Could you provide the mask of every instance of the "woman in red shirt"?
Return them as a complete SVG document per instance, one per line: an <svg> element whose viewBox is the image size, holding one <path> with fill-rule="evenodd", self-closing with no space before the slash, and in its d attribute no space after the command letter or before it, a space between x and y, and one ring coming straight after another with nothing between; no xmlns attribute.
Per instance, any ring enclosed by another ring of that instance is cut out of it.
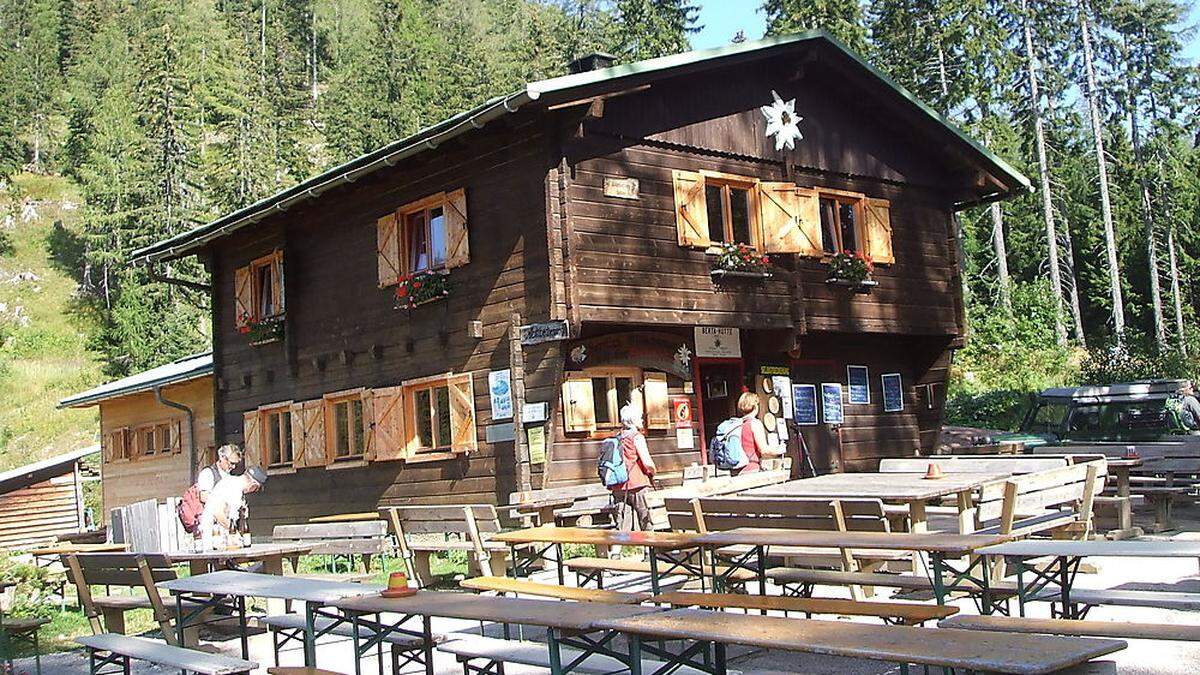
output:
<svg viewBox="0 0 1200 675"><path fill-rule="evenodd" d="M740 432L741 446L748 460L747 465L731 473L736 475L761 471L761 462L764 455L774 455L778 453L769 445L765 427L758 418L759 402L758 396L752 392L746 391L741 394L737 402L737 412L743 421Z"/></svg>
<svg viewBox="0 0 1200 675"><path fill-rule="evenodd" d="M620 409L620 418L624 428L620 435L621 451L628 474L627 482L611 487L612 497L616 510L618 528L623 531L644 530L651 528L650 512L646 500L645 492L652 484L656 469L642 431L642 415L638 408L630 404Z"/></svg>

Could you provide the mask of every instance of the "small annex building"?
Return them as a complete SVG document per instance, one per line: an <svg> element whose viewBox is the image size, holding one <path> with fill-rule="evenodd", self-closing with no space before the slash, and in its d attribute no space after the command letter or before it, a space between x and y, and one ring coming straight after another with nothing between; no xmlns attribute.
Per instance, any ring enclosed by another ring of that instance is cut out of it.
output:
<svg viewBox="0 0 1200 675"><path fill-rule="evenodd" d="M76 534L88 528L84 501L83 486L86 481L96 479L95 473L85 465L85 458L100 451L98 446L90 446L0 473L0 550L24 550L42 544L55 541L56 537Z"/></svg>
<svg viewBox="0 0 1200 675"><path fill-rule="evenodd" d="M103 512L151 498L160 500L181 495L193 481L197 468L212 462L214 454L213 415L212 354L206 351L105 384L60 400L59 408L82 408L94 406L99 408L102 454Z"/></svg>
<svg viewBox="0 0 1200 675"><path fill-rule="evenodd" d="M241 209L133 253L133 262L162 269L169 261L195 255L211 273L215 442L244 443L248 460L274 475L269 488L251 498L251 529L260 535L276 524L394 504L506 503L513 492L596 482L597 449L618 428L621 405L641 407L651 450L664 476L706 461L704 448L743 391L760 392L763 420L796 462L806 451L821 472L873 469L881 458L933 451L938 437L951 358L966 336L955 212L1029 192L1029 180L826 33L811 31L614 66L602 54L576 60L568 75L527 84ZM848 268L869 257L875 268L868 274Z"/></svg>

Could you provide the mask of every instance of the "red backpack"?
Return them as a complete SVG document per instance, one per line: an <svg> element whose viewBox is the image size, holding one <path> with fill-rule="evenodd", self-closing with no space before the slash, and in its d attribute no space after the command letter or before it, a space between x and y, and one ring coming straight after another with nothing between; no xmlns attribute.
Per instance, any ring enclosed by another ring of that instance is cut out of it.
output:
<svg viewBox="0 0 1200 675"><path fill-rule="evenodd" d="M177 505L177 515L185 532L196 536L199 532L199 521L204 508L204 504L200 497L200 490L197 484L193 484L185 491ZM201 471L218 471L214 465L210 465Z"/></svg>

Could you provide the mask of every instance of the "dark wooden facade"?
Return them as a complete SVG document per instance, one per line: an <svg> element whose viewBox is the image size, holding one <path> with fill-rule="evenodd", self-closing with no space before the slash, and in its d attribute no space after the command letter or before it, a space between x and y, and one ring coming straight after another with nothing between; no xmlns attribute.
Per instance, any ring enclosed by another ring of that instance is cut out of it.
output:
<svg viewBox="0 0 1200 675"><path fill-rule="evenodd" d="M729 327L741 330L742 357L722 371L732 400L765 367L782 368L798 383L845 382L847 364L869 367L872 404L846 406L845 424L799 427L819 468L868 469L881 457L930 450L936 441L951 356L963 333L961 286L955 252L953 213L963 203L1011 192L977 156L978 151L827 40L818 38L779 47L582 83L366 176L205 243L202 251L212 274L216 439L242 442L246 411L278 403L318 399L331 392L389 387L439 373L471 373L476 447L435 461L333 461L311 468L281 468L251 506L257 531L271 524L401 502L502 502L515 490L595 480L595 452L603 431L573 433L566 430L562 382L580 368L630 367L666 382L655 393L703 409L702 362L672 360L678 349L695 354L695 327ZM715 172L859 193L889 202L894 263L875 269L878 285L867 295L825 284L826 264L818 257L777 255L771 279L713 282L713 254L679 245L673 170ZM377 284L377 221L404 204L459 187L467 192L470 262L449 272L452 290L446 299L410 309L397 309L394 288ZM517 466L528 451L503 438L505 423L491 419L488 372L512 368L511 327L514 315L520 323L566 320L573 339L522 348L524 401L548 403L546 462L532 463L527 487ZM235 271L272 251L282 251L286 319L281 341L256 346L236 329ZM771 90L796 101L804 137L793 151L776 152L758 107L771 102ZM652 452L667 473L703 460L700 424L685 447L672 420L649 431ZM905 411L882 412L881 373L902 374ZM637 179L636 195L612 196L605 180Z"/></svg>

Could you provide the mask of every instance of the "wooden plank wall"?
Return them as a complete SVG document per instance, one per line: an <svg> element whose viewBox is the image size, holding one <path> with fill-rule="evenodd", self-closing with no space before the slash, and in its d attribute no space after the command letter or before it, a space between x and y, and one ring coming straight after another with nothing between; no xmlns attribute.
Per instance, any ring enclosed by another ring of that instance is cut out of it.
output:
<svg viewBox="0 0 1200 675"><path fill-rule="evenodd" d="M515 117L512 125L492 125L466 142L447 143L417 162L382 171L222 240L211 254L215 290L216 369L219 385L217 419L219 439L240 442L243 412L271 402L315 399L326 393L359 387L393 386L405 380L450 371L473 372L479 449L469 457L407 466L400 462L376 462L366 466L315 468L272 477L265 491L252 499L252 528L259 533L272 524L299 522L316 515L373 509L377 504L495 502L513 491L513 443L486 444L485 427L491 423L487 371L508 367L509 313L519 311L526 322L550 319L546 179L553 161L542 128ZM447 300L408 310L395 309L394 288L377 288L375 219L417 198L466 185L472 262L451 272L452 294ZM287 311L286 341L255 347L235 331L232 298L233 270L276 247L283 247ZM526 350L528 401L548 400L560 359L555 346L546 345ZM472 319L483 322L483 339L470 338L467 328Z"/></svg>
<svg viewBox="0 0 1200 675"><path fill-rule="evenodd" d="M182 451L178 454L102 463L102 475L104 514L115 508L148 499L160 500L181 496L190 484L187 419L183 411L159 404L151 392L143 392L101 402L100 409L102 440L113 429L174 420L179 420L184 430ZM213 423L213 377L208 376L163 388L163 397L193 408L197 451L202 465L214 446Z"/></svg>
<svg viewBox="0 0 1200 675"><path fill-rule="evenodd" d="M0 496L0 550L20 550L51 541L58 535L77 533L83 529L84 524L81 518L81 504L82 494L72 467L68 465L66 474Z"/></svg>

